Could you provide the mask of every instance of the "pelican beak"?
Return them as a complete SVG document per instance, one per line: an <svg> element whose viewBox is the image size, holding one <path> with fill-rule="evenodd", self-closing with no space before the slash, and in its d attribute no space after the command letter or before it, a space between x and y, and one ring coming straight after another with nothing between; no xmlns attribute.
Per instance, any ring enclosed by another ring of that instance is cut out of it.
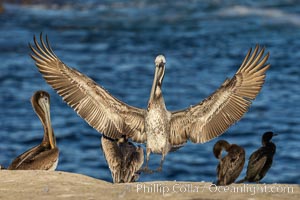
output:
<svg viewBox="0 0 300 200"><path fill-rule="evenodd" d="M157 95L157 87L161 87L163 78L164 76L165 66L166 60L164 56L162 55L160 55L156 57L155 62L155 71L154 78L153 82L150 97L150 101L148 102L152 102L152 101L155 97L159 95L158 93Z"/></svg>
<svg viewBox="0 0 300 200"><path fill-rule="evenodd" d="M156 72L156 79L154 80L157 80L156 84L160 86L162 85L162 82L164 75L166 60L164 56L162 55L158 55L160 56L157 56L155 60Z"/></svg>
<svg viewBox="0 0 300 200"><path fill-rule="evenodd" d="M49 140L51 147L51 148L55 148L56 144L52 127L50 113L50 104L48 98L47 101L44 97L40 99L39 102L43 111L44 111L45 117L45 121Z"/></svg>

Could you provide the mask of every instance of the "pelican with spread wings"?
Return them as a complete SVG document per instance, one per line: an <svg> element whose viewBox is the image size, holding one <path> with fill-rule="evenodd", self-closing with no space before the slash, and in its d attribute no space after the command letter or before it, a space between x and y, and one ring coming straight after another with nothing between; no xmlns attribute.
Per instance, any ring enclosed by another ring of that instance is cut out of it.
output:
<svg viewBox="0 0 300 200"><path fill-rule="evenodd" d="M212 94L201 102L182 110L173 112L167 110L162 93L162 85L165 72L166 58L161 55L157 56L155 60L155 70L153 83L147 108L143 109L131 106L117 99L90 78L73 68L69 67L60 60L53 51L46 35L46 43L40 34L40 44L34 36L34 46L30 45L33 54L31 55L34 60L36 65L46 81L50 85L54 88L67 104L73 108L87 123L99 132L112 139L118 139L125 136L135 142L142 143L146 143L146 165L145 169L149 170L148 165L150 153L155 153L162 154L161 162L158 171L162 169L163 162L167 153L182 146L189 140L195 143L204 143L222 134L232 125L240 119L246 113L252 102L256 97L260 91L265 80L266 72L270 66L267 62L269 53L264 56L264 48L260 49L258 44L251 55L251 48L247 54L239 69L231 79L226 79L224 83Z"/></svg>

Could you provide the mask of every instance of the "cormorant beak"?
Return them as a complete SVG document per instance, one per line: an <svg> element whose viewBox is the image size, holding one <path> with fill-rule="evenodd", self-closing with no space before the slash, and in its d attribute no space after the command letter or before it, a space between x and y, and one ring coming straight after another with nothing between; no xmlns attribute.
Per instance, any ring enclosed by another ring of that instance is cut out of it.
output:
<svg viewBox="0 0 300 200"><path fill-rule="evenodd" d="M276 134L275 132L273 135L274 138L274 136L278 136L277 132Z"/></svg>
<svg viewBox="0 0 300 200"><path fill-rule="evenodd" d="M213 151L214 156L218 159L222 158L221 157L221 150L217 148L214 148Z"/></svg>

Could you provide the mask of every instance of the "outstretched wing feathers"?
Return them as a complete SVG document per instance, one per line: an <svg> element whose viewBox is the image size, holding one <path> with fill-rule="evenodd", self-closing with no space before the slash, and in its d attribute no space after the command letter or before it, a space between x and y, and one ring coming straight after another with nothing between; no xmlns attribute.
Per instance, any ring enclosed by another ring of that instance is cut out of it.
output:
<svg viewBox="0 0 300 200"><path fill-rule="evenodd" d="M46 44L43 40L41 34L40 45L34 36L34 40L35 48L30 45L33 53L32 58L36 61L36 65L45 79L72 108L95 129L109 137L115 139L119 138L123 135L130 137L133 141L143 143L146 141L146 134L144 129L146 110L130 106L118 100L108 93L105 89L98 85L92 80L75 69L69 67L62 62L54 53L46 36ZM251 101L255 99L261 89L265 79L265 73L270 66L266 62L269 56L269 52L264 56L264 48L260 50L258 44L251 55L251 49L250 49L240 67L232 79L226 79L222 85L211 95L198 104L183 110L171 113L170 130L170 143L174 146L179 146L190 140L196 143L204 143L224 133L229 127L240 119L247 111L251 104Z"/></svg>
<svg viewBox="0 0 300 200"><path fill-rule="evenodd" d="M257 45L252 55L251 54L251 48L248 52L241 66L232 79L228 79L222 84L220 88L207 98L200 103L185 110L174 112L172 113L171 122L171 135L170 140L171 144L176 145L185 143L189 138L192 142L199 143L204 143L224 133L229 127L240 119L247 111L251 104L251 100L254 100L261 89L265 79L265 73L271 65L265 64L269 56L269 52L262 58L264 54L264 48L259 52L259 46Z"/></svg>
<svg viewBox="0 0 300 200"><path fill-rule="evenodd" d="M44 42L41 34L40 42L41 40L41 46L37 41L35 37L34 38L35 48L30 45L31 50L34 54L30 56L36 61L36 65L48 84L52 86L69 106L70 106L84 119L94 128L108 137L115 139L120 137L123 135L133 136L137 134L136 138L141 138L140 140L145 139L138 135L144 133L144 118L145 110L133 107L126 104L113 97L103 88L96 84L93 80L82 74L78 71L65 65L54 53L49 44L47 37L46 38L46 45Z"/></svg>

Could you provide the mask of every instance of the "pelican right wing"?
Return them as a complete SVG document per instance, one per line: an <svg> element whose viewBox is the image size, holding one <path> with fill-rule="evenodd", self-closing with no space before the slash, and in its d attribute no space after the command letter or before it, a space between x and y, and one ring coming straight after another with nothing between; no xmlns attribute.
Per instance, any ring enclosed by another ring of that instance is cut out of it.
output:
<svg viewBox="0 0 300 200"><path fill-rule="evenodd" d="M76 70L65 65L54 53L49 44L47 36L46 37L46 45L44 42L41 34L40 38L41 46L34 37L35 48L30 45L30 47L33 53L35 53L30 56L34 59L39 70L42 74L47 83L53 87L68 105L72 107L88 124L98 131L110 138L115 139L119 138L123 135L134 138L132 139L137 142L145 142L146 138L144 131L144 120L145 110L130 106L122 102L114 97L102 87L96 84L93 80Z"/></svg>
<svg viewBox="0 0 300 200"><path fill-rule="evenodd" d="M241 66L232 79L228 79L212 94L201 102L196 105L181 111L172 112L171 123L171 132L170 141L172 145L177 145L185 143L189 139L195 143L204 143L224 133L229 127L242 118L242 117L248 110L252 102L259 93L264 83L265 77L266 76L265 72L269 69L270 65L266 63L270 54L268 53L264 57L264 47L260 52L258 44L250 57L251 52L251 48L248 52Z"/></svg>

